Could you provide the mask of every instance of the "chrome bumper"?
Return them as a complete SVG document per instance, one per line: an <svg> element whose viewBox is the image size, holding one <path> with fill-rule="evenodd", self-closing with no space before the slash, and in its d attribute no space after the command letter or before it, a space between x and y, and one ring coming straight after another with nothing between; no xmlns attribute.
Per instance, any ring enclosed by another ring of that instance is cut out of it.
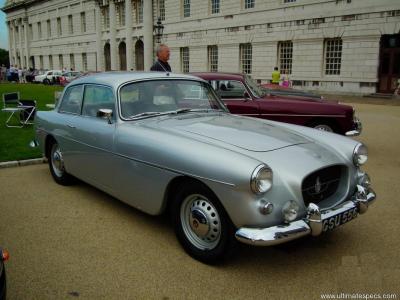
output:
<svg viewBox="0 0 400 300"><path fill-rule="evenodd" d="M307 235L318 236L323 232L323 222L331 217L352 209L356 208L358 213L362 214L366 212L368 208L376 199L376 193L371 189L367 189L359 185L358 184L356 193L353 200L347 201L336 207L325 211L320 211L319 207L314 203L310 203L307 209L307 216L303 220L299 220L284 224L267 228L242 228L238 229L235 235L237 240L244 243L257 246L269 246L284 243Z"/></svg>
<svg viewBox="0 0 400 300"><path fill-rule="evenodd" d="M345 135L348 136L357 136L361 134L362 130L362 124L360 120L356 117L354 117L354 128L356 129L346 132Z"/></svg>

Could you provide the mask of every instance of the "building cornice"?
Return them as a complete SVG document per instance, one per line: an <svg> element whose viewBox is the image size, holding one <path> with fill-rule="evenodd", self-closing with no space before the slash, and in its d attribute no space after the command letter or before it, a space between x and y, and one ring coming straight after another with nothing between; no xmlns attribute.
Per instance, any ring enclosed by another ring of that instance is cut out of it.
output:
<svg viewBox="0 0 400 300"><path fill-rule="evenodd" d="M32 5L38 3L45 1L46 0L7 0L5 4L1 9L4 13L8 13L15 10L23 8L27 8Z"/></svg>

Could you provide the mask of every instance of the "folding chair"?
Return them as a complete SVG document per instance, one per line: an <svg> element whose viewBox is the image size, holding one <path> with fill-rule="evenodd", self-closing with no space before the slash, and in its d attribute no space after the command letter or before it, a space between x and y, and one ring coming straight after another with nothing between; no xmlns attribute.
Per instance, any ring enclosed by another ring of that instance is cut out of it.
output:
<svg viewBox="0 0 400 300"><path fill-rule="evenodd" d="M6 121L6 127L14 127L21 128L26 125L34 123L28 121L33 119L34 114L36 110L36 102L32 100L20 100L19 96L19 92L9 93L3 94L3 107L2 111L11 114ZM11 122L12 118L18 121L19 125L12 125Z"/></svg>

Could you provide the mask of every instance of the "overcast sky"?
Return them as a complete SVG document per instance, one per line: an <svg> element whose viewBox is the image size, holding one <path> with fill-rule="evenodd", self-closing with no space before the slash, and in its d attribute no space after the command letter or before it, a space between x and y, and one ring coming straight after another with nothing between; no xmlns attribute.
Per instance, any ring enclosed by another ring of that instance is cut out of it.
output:
<svg viewBox="0 0 400 300"><path fill-rule="evenodd" d="M6 25L5 21L6 17L5 13L2 11L0 11L0 48L9 50L8 43L8 34ZM0 0L0 7L3 7L5 3L6 0Z"/></svg>

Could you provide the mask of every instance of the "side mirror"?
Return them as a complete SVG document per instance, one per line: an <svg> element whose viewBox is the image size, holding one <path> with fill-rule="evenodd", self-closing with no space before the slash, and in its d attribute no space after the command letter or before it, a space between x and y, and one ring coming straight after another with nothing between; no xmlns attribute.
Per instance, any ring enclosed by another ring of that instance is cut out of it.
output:
<svg viewBox="0 0 400 300"><path fill-rule="evenodd" d="M250 96L246 90L243 95L243 96L246 102L247 101L251 101L252 100Z"/></svg>
<svg viewBox="0 0 400 300"><path fill-rule="evenodd" d="M97 113L97 117L103 118L107 118L109 124L112 124L112 119L113 111L110 109L99 109Z"/></svg>

